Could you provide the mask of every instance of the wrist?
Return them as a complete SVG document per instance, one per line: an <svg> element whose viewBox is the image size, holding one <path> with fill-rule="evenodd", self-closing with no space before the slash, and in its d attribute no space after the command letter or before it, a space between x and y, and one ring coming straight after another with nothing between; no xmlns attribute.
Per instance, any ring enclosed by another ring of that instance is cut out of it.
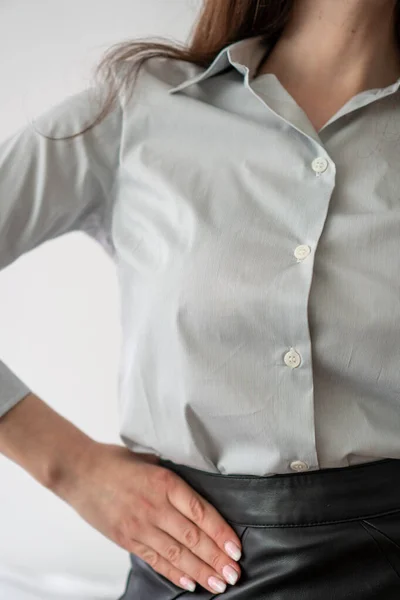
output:
<svg viewBox="0 0 400 600"><path fill-rule="evenodd" d="M94 462L99 451L100 443L83 434L69 450L66 456L59 460L54 461L49 470L48 482L46 487L59 497L69 503L71 502L73 495L79 488L81 482L84 481Z"/></svg>

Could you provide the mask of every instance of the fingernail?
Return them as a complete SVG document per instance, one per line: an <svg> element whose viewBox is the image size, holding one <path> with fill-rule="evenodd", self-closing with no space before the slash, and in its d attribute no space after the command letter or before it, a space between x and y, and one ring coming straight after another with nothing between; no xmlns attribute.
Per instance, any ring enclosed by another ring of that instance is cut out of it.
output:
<svg viewBox="0 0 400 600"><path fill-rule="evenodd" d="M208 579L208 583L213 590L219 593L225 592L226 588L226 584L221 580L213 576Z"/></svg>
<svg viewBox="0 0 400 600"><path fill-rule="evenodd" d="M231 585L233 585L237 582L238 576L238 575L237 571L228 565L225 565L222 571L225 578Z"/></svg>
<svg viewBox="0 0 400 600"><path fill-rule="evenodd" d="M184 576L183 575L180 579L180 582L183 587L189 591L193 592L195 590L196 586L195 582L194 582L186 577Z"/></svg>
<svg viewBox="0 0 400 600"><path fill-rule="evenodd" d="M241 556L241 552L239 548L236 544L231 541L225 543L225 549L229 556L233 559L237 561L239 560Z"/></svg>

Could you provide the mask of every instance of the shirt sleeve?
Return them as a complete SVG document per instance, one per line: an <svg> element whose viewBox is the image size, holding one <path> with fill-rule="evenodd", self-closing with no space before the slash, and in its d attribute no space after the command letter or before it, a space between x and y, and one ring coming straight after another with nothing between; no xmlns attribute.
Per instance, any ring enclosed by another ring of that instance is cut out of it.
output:
<svg viewBox="0 0 400 600"><path fill-rule="evenodd" d="M104 120L80 136L67 140L50 140L43 136L61 137L77 133L93 122L101 110L98 101L101 97L98 89L88 88L78 93L68 97L19 129L12 135L0 143L0 270L11 264L24 254L45 242L72 231L82 231L94 238L112 255L113 249L110 233L110 226L116 178L119 165L119 155L123 113L118 96L111 111ZM7 365L0 361L0 417L31 391Z"/></svg>

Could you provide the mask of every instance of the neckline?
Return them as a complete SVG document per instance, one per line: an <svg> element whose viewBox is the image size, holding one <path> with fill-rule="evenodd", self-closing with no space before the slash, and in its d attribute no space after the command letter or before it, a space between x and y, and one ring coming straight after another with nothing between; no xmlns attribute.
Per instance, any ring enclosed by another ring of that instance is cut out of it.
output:
<svg viewBox="0 0 400 600"><path fill-rule="evenodd" d="M372 88L365 90L360 91L356 96L366 93L370 94L371 93L375 95L380 95L393 90L400 87L400 75L394 82L384 87L376 88ZM277 76L273 73L263 73L254 77L251 83L255 83L265 78L272 77L276 79L276 81L280 82Z"/></svg>

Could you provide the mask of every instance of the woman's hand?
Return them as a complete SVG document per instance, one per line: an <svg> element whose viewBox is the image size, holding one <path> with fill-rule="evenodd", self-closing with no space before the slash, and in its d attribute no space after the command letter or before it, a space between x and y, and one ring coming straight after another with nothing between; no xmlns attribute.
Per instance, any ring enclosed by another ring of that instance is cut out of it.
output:
<svg viewBox="0 0 400 600"><path fill-rule="evenodd" d="M64 479L60 478L59 485L52 490L74 508L79 515L102 534L129 552L138 556L159 573L181 588L190 589L196 581L214 594L225 591L226 583L234 583L232 572L240 576L240 567L228 554L225 544L232 541L240 550L241 546L238 536L211 504L210 504L175 473L158 465L159 459L155 455L137 454L122 446L93 442L81 461L81 467Z"/></svg>

